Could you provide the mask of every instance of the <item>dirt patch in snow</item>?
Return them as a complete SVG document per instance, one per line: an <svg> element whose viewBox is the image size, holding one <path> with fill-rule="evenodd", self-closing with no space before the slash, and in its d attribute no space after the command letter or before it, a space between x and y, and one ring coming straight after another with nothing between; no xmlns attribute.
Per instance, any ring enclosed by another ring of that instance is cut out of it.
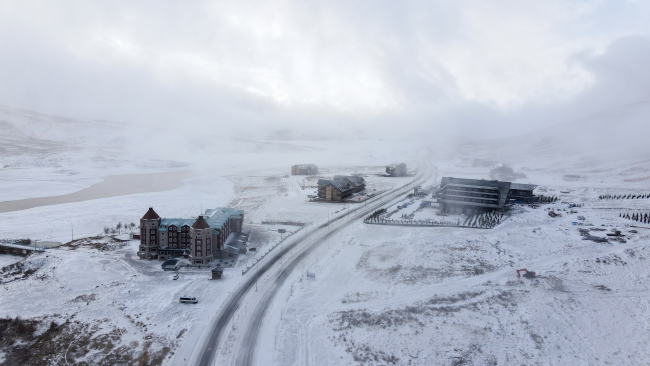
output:
<svg viewBox="0 0 650 366"><path fill-rule="evenodd" d="M32 319L8 318L0 319L0 352L4 354L4 359L0 365L60 365L64 364L87 365L161 365L170 348L164 339L151 336L142 344L136 341L127 341L124 336L127 330L110 326L107 319L86 323L77 321L72 318L62 320L45 317Z"/></svg>
<svg viewBox="0 0 650 366"><path fill-rule="evenodd" d="M43 257L35 258L30 255L28 258L31 260L25 260L3 267L0 271L0 283L7 283L17 281L24 280L35 274L42 267L46 260Z"/></svg>
<svg viewBox="0 0 650 366"><path fill-rule="evenodd" d="M94 237L87 237L74 240L63 245L58 248L72 250L74 250L81 248L88 248L95 249L101 251L111 251L121 249L128 245L129 240L122 240L114 237L108 236L98 236Z"/></svg>

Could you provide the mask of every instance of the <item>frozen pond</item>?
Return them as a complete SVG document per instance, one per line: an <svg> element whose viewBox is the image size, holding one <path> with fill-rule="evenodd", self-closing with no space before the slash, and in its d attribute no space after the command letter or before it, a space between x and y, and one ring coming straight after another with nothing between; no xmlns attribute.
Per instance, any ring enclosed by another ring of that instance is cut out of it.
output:
<svg viewBox="0 0 650 366"><path fill-rule="evenodd" d="M137 174L114 175L105 177L103 181L76 192L68 194L55 196L33 198L0 202L0 213L24 210L37 207L85 201L97 199L142 193L170 191L181 187L183 180L197 176L195 172L187 171L178 171L174 172Z"/></svg>

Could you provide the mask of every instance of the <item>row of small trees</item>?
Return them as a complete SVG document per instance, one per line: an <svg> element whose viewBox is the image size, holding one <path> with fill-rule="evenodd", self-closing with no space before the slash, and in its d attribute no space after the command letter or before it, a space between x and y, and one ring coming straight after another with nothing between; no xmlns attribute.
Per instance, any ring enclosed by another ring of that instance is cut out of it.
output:
<svg viewBox="0 0 650 366"><path fill-rule="evenodd" d="M620 216L619 217L639 222L644 223L650 223L650 215L647 213L631 213L633 214L627 213L622 213L618 215Z"/></svg>
<svg viewBox="0 0 650 366"><path fill-rule="evenodd" d="M624 195L612 195L606 194L608 195L600 195L599 198L600 199L645 199L650 198L650 194L642 194L636 195L632 194Z"/></svg>
<svg viewBox="0 0 650 366"><path fill-rule="evenodd" d="M366 218L366 221L373 222L377 222L379 218L379 216L387 212L387 208L383 208L374 212Z"/></svg>
<svg viewBox="0 0 650 366"><path fill-rule="evenodd" d="M397 220L387 219L382 216L380 216L388 210L382 209L374 212L365 218L364 222L389 223L393 224L418 225L461 226L462 227L492 228L502 221L504 215L492 212L468 216L462 224L460 220L454 222L445 222L418 220L409 219L407 220Z"/></svg>
<svg viewBox="0 0 650 366"><path fill-rule="evenodd" d="M467 217L461 226L471 227L492 228L500 223L503 217L503 213L499 214L492 212L488 213L484 213Z"/></svg>
<svg viewBox="0 0 650 366"><path fill-rule="evenodd" d="M556 196L548 196L540 195L539 198L539 202L542 203L549 203L556 202L559 198Z"/></svg>
<svg viewBox="0 0 650 366"><path fill-rule="evenodd" d="M120 234L123 232L127 232L128 229L130 233L131 232L136 228L136 224L132 221L130 224L118 222L115 227L105 227L103 231L104 231L105 235L113 234L112 235Z"/></svg>

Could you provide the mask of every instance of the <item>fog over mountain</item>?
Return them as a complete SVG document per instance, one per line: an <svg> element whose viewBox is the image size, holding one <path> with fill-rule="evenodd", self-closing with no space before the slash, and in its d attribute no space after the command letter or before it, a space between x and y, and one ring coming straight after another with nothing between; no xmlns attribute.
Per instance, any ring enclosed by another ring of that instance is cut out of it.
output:
<svg viewBox="0 0 650 366"><path fill-rule="evenodd" d="M0 105L82 120L102 120L149 130L149 140L163 141L173 133L197 131L211 139L235 137L261 140L390 138L444 140L468 140L514 136L533 132L548 126L571 123L608 110L623 111L627 106L650 101L650 28L647 24L650 8L646 2L554 1L540 3L463 1L457 2L419 1L402 4L387 2L300 2L280 1L163 3L155 2L76 2L6 2L0 5L0 46L4 50L0 63ZM641 116L632 128L649 131ZM612 124L620 123L618 118L609 118Z"/></svg>

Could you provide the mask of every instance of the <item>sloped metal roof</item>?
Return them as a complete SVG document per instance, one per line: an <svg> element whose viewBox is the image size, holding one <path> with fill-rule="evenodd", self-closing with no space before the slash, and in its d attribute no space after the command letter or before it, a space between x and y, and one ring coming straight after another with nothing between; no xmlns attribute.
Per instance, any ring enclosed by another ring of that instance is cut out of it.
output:
<svg viewBox="0 0 650 366"><path fill-rule="evenodd" d="M336 175L335 177L334 175L334 180L344 180L349 182L355 186L359 186L365 184L365 180L361 177L355 176L350 176Z"/></svg>
<svg viewBox="0 0 650 366"><path fill-rule="evenodd" d="M241 219L243 217L244 211L231 208L222 208L209 209L205 211L205 216L208 216L207 222L211 227L216 228L221 228L226 222L229 218L237 219Z"/></svg>

